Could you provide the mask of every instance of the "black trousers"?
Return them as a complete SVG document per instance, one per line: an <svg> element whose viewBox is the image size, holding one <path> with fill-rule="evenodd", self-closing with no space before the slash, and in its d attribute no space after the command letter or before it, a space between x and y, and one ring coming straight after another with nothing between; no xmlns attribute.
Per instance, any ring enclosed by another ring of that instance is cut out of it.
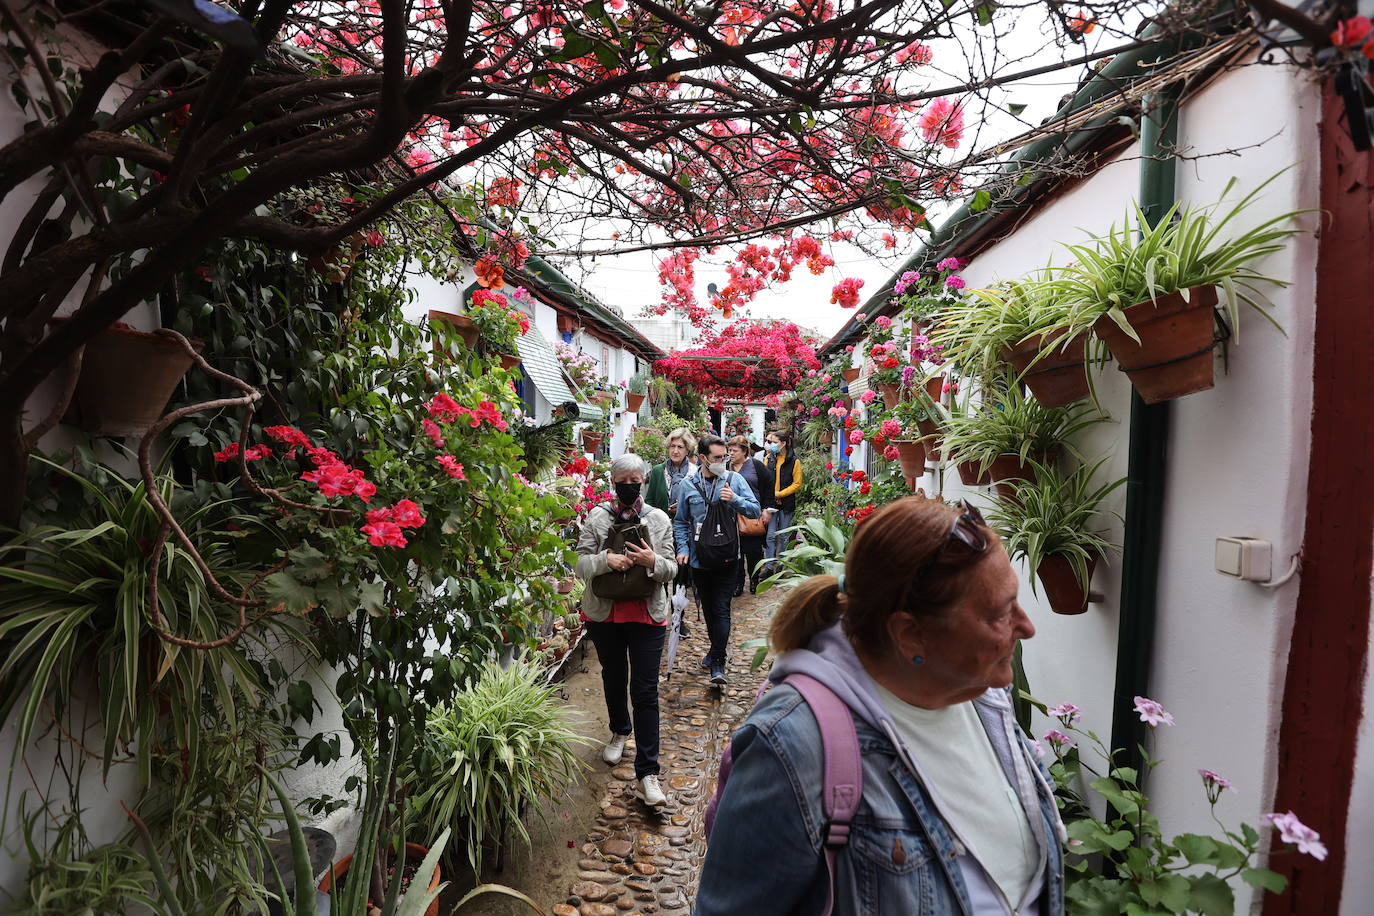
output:
<svg viewBox="0 0 1374 916"><path fill-rule="evenodd" d="M698 601L705 618L710 642L710 655L713 662L723 666L726 660L731 624L731 604L741 561L737 560L718 569L692 568L692 575Z"/></svg>
<svg viewBox="0 0 1374 916"><path fill-rule="evenodd" d="M659 773L660 726L658 692L659 668L667 627L641 623L612 623L588 621L586 625L601 664L603 685L611 730L618 735L634 734L636 747L634 766L636 779ZM630 707L633 711L633 726L627 702L627 681Z"/></svg>
<svg viewBox="0 0 1374 916"><path fill-rule="evenodd" d="M742 536L740 540L741 558L735 582L735 591L743 590L745 583L746 573L750 583L756 586L758 582L766 576L763 572L755 573L756 566L764 557L766 542L765 536L749 537Z"/></svg>

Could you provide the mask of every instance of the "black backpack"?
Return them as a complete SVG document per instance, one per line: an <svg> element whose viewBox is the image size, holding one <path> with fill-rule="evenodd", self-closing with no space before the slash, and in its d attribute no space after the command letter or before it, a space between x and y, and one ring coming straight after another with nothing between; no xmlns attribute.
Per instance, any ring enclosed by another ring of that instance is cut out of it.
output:
<svg viewBox="0 0 1374 916"><path fill-rule="evenodd" d="M695 539L697 564L703 569L720 569L738 560L740 549L737 516L732 508L719 500L711 502L703 489L699 475L691 479L706 505L704 520L696 529Z"/></svg>
<svg viewBox="0 0 1374 916"><path fill-rule="evenodd" d="M595 577L591 581L591 590L596 597L612 601L635 601L648 599L658 585L651 579L650 570L640 564L634 564L622 571L613 570ZM646 547L649 543L648 531L637 515L628 520L623 520L609 507L599 506L612 515L614 519L604 545L607 552L624 554L627 542Z"/></svg>

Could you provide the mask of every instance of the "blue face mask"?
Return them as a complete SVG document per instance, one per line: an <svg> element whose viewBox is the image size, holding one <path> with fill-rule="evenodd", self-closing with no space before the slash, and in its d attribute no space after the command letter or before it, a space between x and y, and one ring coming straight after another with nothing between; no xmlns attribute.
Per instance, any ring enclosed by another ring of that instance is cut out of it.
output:
<svg viewBox="0 0 1374 916"><path fill-rule="evenodd" d="M767 447L770 453L775 454L775 455L779 453L781 447L779 443L767 443Z"/></svg>

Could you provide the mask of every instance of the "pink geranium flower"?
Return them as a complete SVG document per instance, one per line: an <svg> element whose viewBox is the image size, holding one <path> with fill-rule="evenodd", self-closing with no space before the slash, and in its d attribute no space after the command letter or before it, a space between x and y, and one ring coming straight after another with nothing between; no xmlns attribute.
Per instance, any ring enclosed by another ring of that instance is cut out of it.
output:
<svg viewBox="0 0 1374 916"><path fill-rule="evenodd" d="M392 518L400 528L413 528L423 526L425 519L416 503L408 499L401 499L392 508Z"/></svg>
<svg viewBox="0 0 1374 916"><path fill-rule="evenodd" d="M408 544L400 527L393 522L387 521L378 521L377 523L364 525L360 530L369 537L369 543L374 546L404 547Z"/></svg>
<svg viewBox="0 0 1374 916"><path fill-rule="evenodd" d="M871 389L867 390L860 396L860 400L866 405L870 404L875 400L877 396L876 392Z"/></svg>
<svg viewBox="0 0 1374 916"><path fill-rule="evenodd" d="M1134 709L1140 716L1141 720L1152 727L1156 727L1161 724L1172 726L1175 724L1173 716L1165 710L1159 702L1142 696L1134 696Z"/></svg>
<svg viewBox="0 0 1374 916"><path fill-rule="evenodd" d="M445 471L449 476L457 480L466 480L464 466L451 455L444 454L437 457L436 461Z"/></svg>
<svg viewBox="0 0 1374 916"><path fill-rule="evenodd" d="M858 429L854 429L849 432L848 439L851 444L855 445L860 444L863 440L864 436L862 431Z"/></svg>
<svg viewBox="0 0 1374 916"><path fill-rule="evenodd" d="M1070 736L1058 730L1051 729L1044 734L1044 739L1055 748L1064 748L1072 746L1074 742Z"/></svg>
<svg viewBox="0 0 1374 916"><path fill-rule="evenodd" d="M1262 816L1261 820L1270 824L1278 830L1283 841L1297 846L1298 850L1319 860L1323 860L1328 856L1328 851L1317 832L1303 824L1291 810L1285 813L1270 813Z"/></svg>
<svg viewBox="0 0 1374 916"><path fill-rule="evenodd" d="M1067 725L1071 725L1081 719L1081 710L1075 705L1071 703L1067 703L1052 707L1047 710L1049 715L1058 718Z"/></svg>

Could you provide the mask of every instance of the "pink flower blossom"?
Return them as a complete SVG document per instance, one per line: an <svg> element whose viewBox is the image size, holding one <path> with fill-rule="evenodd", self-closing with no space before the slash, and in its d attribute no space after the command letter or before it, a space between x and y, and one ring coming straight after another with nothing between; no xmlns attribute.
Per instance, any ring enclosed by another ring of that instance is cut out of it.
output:
<svg viewBox="0 0 1374 916"><path fill-rule="evenodd" d="M408 151L404 157L404 161L407 166L417 171L424 171L431 167L434 159L433 154L427 149L420 147L416 147Z"/></svg>
<svg viewBox="0 0 1374 916"><path fill-rule="evenodd" d="M821 411L819 407L812 407L810 411L810 415L814 417L820 415Z"/></svg>
<svg viewBox="0 0 1374 916"><path fill-rule="evenodd" d="M965 266L965 262L956 257L948 257L941 260L937 265L937 269L943 272L958 270Z"/></svg>
<svg viewBox="0 0 1374 916"><path fill-rule="evenodd" d="M1215 772L1207 769L1199 769L1199 773L1205 783L1217 785L1221 789L1231 789L1232 785L1226 779Z"/></svg>
<svg viewBox="0 0 1374 916"><path fill-rule="evenodd" d="M1044 736L1044 740L1054 747L1059 748L1072 746L1074 742L1070 736L1058 730L1050 729Z"/></svg>
<svg viewBox="0 0 1374 916"><path fill-rule="evenodd" d="M859 301L859 290L864 284L864 280L859 278L846 278L836 285L832 291L831 303L839 305L844 308L853 308L857 306Z"/></svg>
<svg viewBox="0 0 1374 916"><path fill-rule="evenodd" d="M362 526L361 532L369 536L369 543L374 546L404 547L408 544L401 529L397 524L389 521L379 521L375 523Z"/></svg>
<svg viewBox="0 0 1374 916"><path fill-rule="evenodd" d="M900 452L895 445L888 444L884 449L883 455L886 460L890 461L894 461L898 460L900 456Z"/></svg>
<svg viewBox="0 0 1374 916"><path fill-rule="evenodd" d="M309 439L301 430L289 426L280 425L265 427L263 431L268 436L278 442L287 445L308 448L312 445Z"/></svg>
<svg viewBox="0 0 1374 916"><path fill-rule="evenodd" d="M1355 16L1338 24L1337 29L1330 34L1331 43L1338 47L1356 47L1364 43L1374 29L1374 25L1368 17L1362 16Z"/></svg>
<svg viewBox="0 0 1374 916"><path fill-rule="evenodd" d="M1151 699L1141 696L1134 696L1134 709L1140 716L1141 721L1153 727L1163 724L1171 726L1175 724L1173 716L1164 709L1160 703Z"/></svg>
<svg viewBox="0 0 1374 916"><path fill-rule="evenodd" d="M1081 710L1075 705L1070 702L1049 708L1047 711L1049 715L1061 719L1067 725L1073 724L1081 719Z"/></svg>
<svg viewBox="0 0 1374 916"><path fill-rule="evenodd" d="M899 421L892 419L887 419L882 421L881 426L881 432L883 436L889 439L895 439L902 434L902 427Z"/></svg>
<svg viewBox="0 0 1374 916"><path fill-rule="evenodd" d="M433 397L428 404L427 409L431 416L442 422L451 422L457 419L462 409L449 395L441 393Z"/></svg>
<svg viewBox="0 0 1374 916"><path fill-rule="evenodd" d="M943 97L933 100L924 110L918 118L918 127L926 142L941 144L949 148L957 148L962 138L964 124L962 107Z"/></svg>
<svg viewBox="0 0 1374 916"><path fill-rule="evenodd" d="M217 462L226 462L238 456L240 451L240 447L238 442L232 442L219 452L214 453L214 460Z"/></svg>
<svg viewBox="0 0 1374 916"><path fill-rule="evenodd" d="M849 442L854 445L860 444L864 438L863 432L857 428L849 432L848 439Z"/></svg>
<svg viewBox="0 0 1374 916"><path fill-rule="evenodd" d="M886 316L880 316L875 319L874 323L879 329L886 330L890 329L893 323L890 317Z"/></svg>
<svg viewBox="0 0 1374 916"><path fill-rule="evenodd" d="M952 289L964 289L967 283L959 276L950 276L945 279L945 286Z"/></svg>
<svg viewBox="0 0 1374 916"><path fill-rule="evenodd" d="M1262 816L1261 820L1270 824L1278 830L1283 841L1297 846L1300 852L1310 855L1319 860L1323 860L1327 857L1328 851L1317 832L1303 824L1291 810L1285 813L1270 813Z"/></svg>
<svg viewBox="0 0 1374 916"><path fill-rule="evenodd" d="M871 389L867 389L861 396L860 399L865 405L871 404L876 399L877 395L875 391Z"/></svg>
<svg viewBox="0 0 1374 916"><path fill-rule="evenodd" d="M443 454L436 458L437 463L442 467L449 476L457 480L466 480L464 466L460 463L451 455Z"/></svg>
<svg viewBox="0 0 1374 916"><path fill-rule="evenodd" d="M438 425L432 420L425 417L422 421L422 427L424 432L430 439L436 448L442 448L444 444L444 439L441 431Z"/></svg>
<svg viewBox="0 0 1374 916"><path fill-rule="evenodd" d="M898 295L904 294L911 285L918 282L921 278L919 273L915 271L905 271L894 285L894 292Z"/></svg>
<svg viewBox="0 0 1374 916"><path fill-rule="evenodd" d="M831 408L827 412L828 414L839 418L844 418L849 414L849 410L842 405L837 405Z"/></svg>
<svg viewBox="0 0 1374 916"><path fill-rule="evenodd" d="M424 525L425 519L416 503L408 499L401 499L392 508L392 518L400 528L414 528Z"/></svg>
<svg viewBox="0 0 1374 916"><path fill-rule="evenodd" d="M244 457L245 461L253 461L272 456L272 449L264 443L247 448L244 452Z"/></svg>

